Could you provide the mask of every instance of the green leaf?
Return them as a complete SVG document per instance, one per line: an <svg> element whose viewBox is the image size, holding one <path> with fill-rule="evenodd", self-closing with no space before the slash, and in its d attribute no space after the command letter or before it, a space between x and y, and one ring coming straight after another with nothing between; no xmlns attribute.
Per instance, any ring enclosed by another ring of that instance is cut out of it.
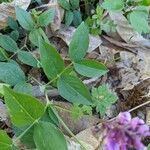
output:
<svg viewBox="0 0 150 150"><path fill-rule="evenodd" d="M98 5L96 8L96 13L98 17L98 18L102 19L104 11L102 7Z"/></svg>
<svg viewBox="0 0 150 150"><path fill-rule="evenodd" d="M33 67L37 67L38 66L38 62L33 56L31 53L32 52L23 51L19 51L18 55L18 59L23 63Z"/></svg>
<svg viewBox="0 0 150 150"><path fill-rule="evenodd" d="M16 30L18 29L18 25L16 21L11 17L10 16L7 18L7 22L9 26L11 29Z"/></svg>
<svg viewBox="0 0 150 150"><path fill-rule="evenodd" d="M50 44L46 43L45 41L41 40L39 46L40 44L40 57L42 66L45 73L48 78L51 79L56 78L57 75L62 72L65 67L64 68L64 64L63 60L57 51L55 47L54 47Z"/></svg>
<svg viewBox="0 0 150 150"><path fill-rule="evenodd" d="M15 126L13 126L13 130L15 134L17 137L23 133L27 128L29 130L24 134L25 135L21 137L20 140L21 142L29 148L34 148L32 149L36 148L35 143L33 137L34 130L34 126L33 125L30 129L29 126L27 126L19 127L19 128Z"/></svg>
<svg viewBox="0 0 150 150"><path fill-rule="evenodd" d="M13 145L11 150L22 150L20 148Z"/></svg>
<svg viewBox="0 0 150 150"><path fill-rule="evenodd" d="M5 131L1 130L0 131L0 150L11 150L12 142L11 138L9 137Z"/></svg>
<svg viewBox="0 0 150 150"><path fill-rule="evenodd" d="M88 28L85 24L84 21L76 30L74 34L71 42L69 46L69 52L70 58L74 61L78 61L82 59L83 59L84 55L85 56L88 49L89 43L89 32Z"/></svg>
<svg viewBox="0 0 150 150"><path fill-rule="evenodd" d="M78 62L74 63L75 70L80 74L84 76L91 77L101 77L101 76L106 74L108 71L106 67L103 63L97 62L99 61L93 60L84 59Z"/></svg>
<svg viewBox="0 0 150 150"><path fill-rule="evenodd" d="M101 23L101 30L105 31L107 33L113 32L111 33L116 32L116 26L117 26L114 22L114 21L106 19L103 19Z"/></svg>
<svg viewBox="0 0 150 150"><path fill-rule="evenodd" d="M25 29L31 31L29 30L33 30L34 26L34 23L30 14L30 13L18 7L16 7L16 17L21 26Z"/></svg>
<svg viewBox="0 0 150 150"><path fill-rule="evenodd" d="M147 149L148 150L150 150L150 144L149 142Z"/></svg>
<svg viewBox="0 0 150 150"><path fill-rule="evenodd" d="M80 11L75 10L74 12L73 10L73 16L74 14L73 19L73 24L76 28L77 27L82 23L82 17Z"/></svg>
<svg viewBox="0 0 150 150"><path fill-rule="evenodd" d="M82 110L80 106L78 104L74 104L71 108L70 112L71 110L71 117L74 119L81 119L79 118L83 117L83 115L84 115Z"/></svg>
<svg viewBox="0 0 150 150"><path fill-rule="evenodd" d="M6 106L7 104L8 112L9 112L12 123L16 126L21 126L30 125L38 119L43 115L45 109L43 104L40 102L35 98L31 96L25 94L19 93L16 92L11 89L7 88L9 87L4 87L4 95Z"/></svg>
<svg viewBox="0 0 150 150"><path fill-rule="evenodd" d="M10 87L10 85L9 84L1 83L0 84L0 96L4 96L4 86Z"/></svg>
<svg viewBox="0 0 150 150"><path fill-rule="evenodd" d="M76 103L88 105L90 105L92 102L90 93L87 88L79 78L72 76L68 75L64 75L60 77L57 83L58 90L61 96L71 102Z"/></svg>
<svg viewBox="0 0 150 150"><path fill-rule="evenodd" d="M141 4L146 6L150 6L150 1L148 0L142 0Z"/></svg>
<svg viewBox="0 0 150 150"><path fill-rule="evenodd" d="M43 28L39 28L39 31L42 37L45 41L45 42L50 43L48 38L46 34L42 29Z"/></svg>
<svg viewBox="0 0 150 150"><path fill-rule="evenodd" d="M37 21L40 26L46 26L51 23L53 22L55 14L55 9L50 9L44 12L39 16L38 21Z"/></svg>
<svg viewBox="0 0 150 150"><path fill-rule="evenodd" d="M143 11L135 11L137 10L133 11L128 15L129 21L130 21L133 28L140 33L146 33L144 34L149 33L150 33L150 27L148 23L148 13L147 13Z"/></svg>
<svg viewBox="0 0 150 150"><path fill-rule="evenodd" d="M123 9L124 7L124 1L122 0L106 0L102 3L102 7L105 9L112 11L118 11Z"/></svg>
<svg viewBox="0 0 150 150"><path fill-rule="evenodd" d="M73 12L71 11L66 11L65 16L65 24L66 26L70 26L73 20Z"/></svg>
<svg viewBox="0 0 150 150"><path fill-rule="evenodd" d="M99 88L92 88L92 95L94 103L95 103L97 113L98 112L101 112L99 113L103 116L105 113L107 108L109 107L117 101L117 96L111 92L105 84L102 84L104 85L97 87Z"/></svg>
<svg viewBox="0 0 150 150"><path fill-rule="evenodd" d="M10 33L10 37L15 41L17 41L19 37L19 32L16 30L15 30Z"/></svg>
<svg viewBox="0 0 150 150"><path fill-rule="evenodd" d="M25 81L25 77L24 73L17 64L13 63L10 63L0 62L0 81L2 81L13 86L14 85L15 85L19 82Z"/></svg>
<svg viewBox="0 0 150 150"><path fill-rule="evenodd" d="M70 8L74 9L78 9L79 7L79 0L70 0L70 3L72 7Z"/></svg>
<svg viewBox="0 0 150 150"><path fill-rule="evenodd" d="M34 139L36 146L38 150L67 150L67 144L65 139L61 131L52 124L47 122L39 122L39 123L35 125L34 132Z"/></svg>
<svg viewBox="0 0 150 150"><path fill-rule="evenodd" d="M62 8L64 8L66 10L70 10L70 5L68 1L66 0L58 0L58 2Z"/></svg>
<svg viewBox="0 0 150 150"><path fill-rule="evenodd" d="M47 36L43 30L41 29L43 28L37 28L33 30L29 33L29 38L32 44L34 44L34 45L39 47L39 40L37 40L37 38L38 36L38 39L42 39L43 38L48 44L49 42L49 40Z"/></svg>
<svg viewBox="0 0 150 150"><path fill-rule="evenodd" d="M40 32L40 28L32 30L29 34L29 38L33 45L34 44L35 46L39 46L39 41L37 40L37 36L38 37L42 36Z"/></svg>
<svg viewBox="0 0 150 150"><path fill-rule="evenodd" d="M49 105L45 111L45 112L41 118L40 117L40 121L47 122L49 122L55 125L55 126L59 126L59 121L57 117L58 114L57 113L55 109L50 105Z"/></svg>
<svg viewBox="0 0 150 150"><path fill-rule="evenodd" d="M29 94L27 95L32 95L32 85L29 83L23 82L19 82L21 83L17 83L14 88L15 91L20 93Z"/></svg>
<svg viewBox="0 0 150 150"><path fill-rule="evenodd" d="M84 116L85 115L92 115L92 110L91 106L87 106L85 105L81 106L77 104L74 104L71 108L71 115L73 118L74 119L78 119Z"/></svg>
<svg viewBox="0 0 150 150"><path fill-rule="evenodd" d="M10 37L6 35L0 35L0 46L4 48L6 50L10 52L15 52L19 49L16 42Z"/></svg>
<svg viewBox="0 0 150 150"><path fill-rule="evenodd" d="M57 115L58 115L56 111L53 107L49 106L47 110L49 115L49 117L51 121L50 122L57 126L59 125L59 121L57 117Z"/></svg>
<svg viewBox="0 0 150 150"><path fill-rule="evenodd" d="M0 61L6 61L8 56L8 55L4 49L0 47Z"/></svg>

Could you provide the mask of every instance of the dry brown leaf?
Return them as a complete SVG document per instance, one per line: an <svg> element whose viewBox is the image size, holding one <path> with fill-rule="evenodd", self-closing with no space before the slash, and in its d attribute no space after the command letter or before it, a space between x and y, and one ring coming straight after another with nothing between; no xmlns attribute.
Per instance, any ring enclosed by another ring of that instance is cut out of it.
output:
<svg viewBox="0 0 150 150"><path fill-rule="evenodd" d="M140 80L141 79L145 80L145 79L150 77L150 50L149 52L150 44L150 40L146 39L132 28L128 21L123 14L124 13L116 12L109 12L110 18L114 21L117 26L116 28L118 33L123 40L127 43L136 47L135 48L130 46L130 47L127 48L133 51L134 49L138 50L138 56L136 56L140 59L138 60L142 60L142 67L141 65L139 69L141 74ZM136 62L139 64L141 64L141 62ZM136 44L138 47L135 46Z"/></svg>
<svg viewBox="0 0 150 150"><path fill-rule="evenodd" d="M70 113L60 109L57 109L59 114L60 115L62 119L73 133L76 134L82 131L82 130L86 130L85 129L97 124L99 121L99 120L98 116L95 115L91 116L93 115L89 116L91 115L85 115L78 119L73 119ZM70 110L72 105L70 103L66 102L60 102L56 101L53 103L58 106L65 109ZM69 134L64 130L66 129L63 129L66 134Z"/></svg>
<svg viewBox="0 0 150 150"><path fill-rule="evenodd" d="M8 16L10 16L14 18L15 18L15 11L14 6L13 6L10 4L2 4L4 3L0 4L0 29L2 29L6 27L7 25L7 20Z"/></svg>
<svg viewBox="0 0 150 150"><path fill-rule="evenodd" d="M56 35L62 39L62 40L66 42L67 45L69 45L71 41L73 35L76 29L77 28L71 27L66 28L62 27L58 33L58 35ZM90 40L88 52L90 53L91 52L101 45L102 43L102 41L99 36L94 36L90 35Z"/></svg>
<svg viewBox="0 0 150 150"><path fill-rule="evenodd" d="M138 46L133 44L129 44L124 42L117 41L116 39L111 38L107 36L103 36L106 40L113 44L117 46L125 49L131 52L136 53L137 53L136 47L137 49L138 47Z"/></svg>
<svg viewBox="0 0 150 150"><path fill-rule="evenodd" d="M10 16L14 18L15 18L15 6L18 6L24 9L28 9L27 8L29 5L31 1L32 0L15 0L11 3L4 3L0 4L0 29L2 29L6 27L7 25L7 20L8 16Z"/></svg>
<svg viewBox="0 0 150 150"><path fill-rule="evenodd" d="M80 140L83 144L83 146L85 142L87 145L85 146L88 146L87 150L97 150L97 149L101 150L101 147L103 134L102 130L96 131L95 132L96 128L100 128L99 129L101 128L101 123L96 127L97 126L93 126L82 131L78 134L77 133L76 138Z"/></svg>
<svg viewBox="0 0 150 150"><path fill-rule="evenodd" d="M150 41L142 37L139 33L135 31L129 23L128 21L123 14L124 13L118 12L109 12L110 17L114 22L117 26L116 28L118 33L123 40L127 43L129 43L139 45L139 47L143 47L141 46L145 47L150 48Z"/></svg>
<svg viewBox="0 0 150 150"><path fill-rule="evenodd" d="M85 143L87 143L92 146L91 147L89 150L94 150L99 146L99 142L97 138L93 135L91 127L90 129L87 129L83 131L76 135L77 138L81 141Z"/></svg>
<svg viewBox="0 0 150 150"><path fill-rule="evenodd" d="M100 58L101 60L109 62L113 62L115 58L114 59L114 55L118 53L120 51L114 50L116 49L111 48L101 45L100 47L99 45Z"/></svg>
<svg viewBox="0 0 150 150"><path fill-rule="evenodd" d="M142 57L143 61L143 66L140 67L143 67L142 71L141 74L142 72L142 77L140 77L144 80L148 78L150 78L150 50L148 49L149 50L145 50L139 49L139 54L138 52L139 57Z"/></svg>
<svg viewBox="0 0 150 150"><path fill-rule="evenodd" d="M63 20L64 14L64 9L61 8L58 3L58 0L50 0L50 2L48 4L49 8L55 8L55 14L56 12L55 16L53 24L52 22L50 26L50 30L54 32L60 29L62 20Z"/></svg>
<svg viewBox="0 0 150 150"><path fill-rule="evenodd" d="M66 139L67 139L68 150L81 150L81 148L80 144L79 144L67 137Z"/></svg>
<svg viewBox="0 0 150 150"><path fill-rule="evenodd" d="M31 0L14 0L11 4L15 6L19 6L21 8L25 10L27 9L31 2Z"/></svg>

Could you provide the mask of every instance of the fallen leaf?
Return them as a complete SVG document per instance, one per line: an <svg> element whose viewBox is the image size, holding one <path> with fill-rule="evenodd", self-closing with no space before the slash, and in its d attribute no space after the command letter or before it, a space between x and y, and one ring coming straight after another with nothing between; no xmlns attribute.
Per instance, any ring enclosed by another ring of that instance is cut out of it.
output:
<svg viewBox="0 0 150 150"><path fill-rule="evenodd" d="M14 0L11 4L15 6L18 6L23 9L26 10L31 2L31 0Z"/></svg>
<svg viewBox="0 0 150 150"><path fill-rule="evenodd" d="M102 137L103 135L101 130L95 132L95 131L98 126L99 130L101 126L101 122L99 125L95 126L93 126L82 131L76 135L76 138L80 140L83 145L85 144L83 143L87 143L88 149L89 150L97 150L97 149L101 150L102 147L100 146L102 141Z"/></svg>
<svg viewBox="0 0 150 150"><path fill-rule="evenodd" d="M7 25L7 20L8 16L10 16L14 18L15 18L15 10L13 5L9 4L2 3L1 5L0 3L0 29L2 29L6 27Z"/></svg>
<svg viewBox="0 0 150 150"><path fill-rule="evenodd" d="M69 45L71 41L73 35L76 29L77 28L72 27L64 28L63 25L57 35L59 37L66 42L67 45ZM94 36L90 35L90 41L89 45L88 52L89 53L93 51L102 44L102 41L99 36Z"/></svg>
<svg viewBox="0 0 150 150"><path fill-rule="evenodd" d="M99 121L99 120L98 116L94 115L85 115L78 119L73 119L73 118L70 113L60 109L57 109L59 114L62 119L73 133L76 134L83 130L85 130L85 129L97 124ZM65 109L70 110L72 105L70 103L66 102L59 102L55 101L54 104L60 107ZM63 129L66 134L69 134L64 130L66 129Z"/></svg>
<svg viewBox="0 0 150 150"><path fill-rule="evenodd" d="M62 20L63 20L64 14L64 9L62 9L58 3L58 0L50 0L48 4L48 7L51 8L55 8L55 15L53 23L51 23L50 28L51 29L48 29L49 27L46 29L48 30L52 30L50 31L54 32L60 29Z"/></svg>
<svg viewBox="0 0 150 150"><path fill-rule="evenodd" d="M31 1L32 0L14 0L13 2L9 3L1 3L0 6L0 29L2 29L6 27L7 25L7 20L8 16L13 17L11 18L15 18L15 6L18 6L26 10L29 5Z"/></svg>
<svg viewBox="0 0 150 150"><path fill-rule="evenodd" d="M130 43L138 45L139 47L143 47L141 46L145 47L150 48L150 41L141 36L138 32L135 31L129 23L128 21L123 14L124 13L118 12L109 12L110 17L114 22L117 26L116 29L121 38L127 43Z"/></svg>

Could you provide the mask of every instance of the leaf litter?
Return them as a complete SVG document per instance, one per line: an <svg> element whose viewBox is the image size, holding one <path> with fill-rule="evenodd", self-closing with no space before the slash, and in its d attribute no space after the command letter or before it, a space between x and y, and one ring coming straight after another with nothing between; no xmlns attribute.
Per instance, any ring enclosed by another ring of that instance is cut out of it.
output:
<svg viewBox="0 0 150 150"><path fill-rule="evenodd" d="M105 36L94 36L90 35L90 41L87 58L90 58L105 62L107 66L111 71L104 77L99 80L98 78L93 78L88 80L84 77L84 82L88 83L90 88L91 83L97 85L101 84L105 82L113 92L115 92L119 99L119 101L112 107L108 108L108 112L104 118L112 118L116 116L120 111L127 111L145 102L149 101L150 83L150 54L149 50L150 46L150 41L134 30L127 20L121 12L109 12L109 17L114 21L117 26L116 29L119 36L121 40L118 41L118 37L112 37L109 33L109 37ZM95 124L99 123L100 126L102 121L96 115L94 122L90 117L88 121L90 124L84 125L88 122L81 119L80 120L81 123L74 124L73 120L65 117L69 115L61 112L62 118L63 116L70 128L76 135L85 145L90 150L94 150L100 148L100 144L102 140L102 138L98 132L93 132L98 128ZM48 9L54 6L56 13L55 18L53 23L46 28L46 33L53 37L53 41L56 45L61 38L64 43L59 46L65 45L65 50L69 44L76 29L74 27L70 27L64 28L61 22L64 15L64 11L58 4L57 0L54 0L45 5ZM14 5L18 5L25 9L30 5L30 1L22 1L18 0L13 2L9 4L0 4L0 29L6 27L7 23L7 16L15 17ZM148 125L149 123L149 117L150 115L149 106L145 107L144 105L145 110L139 108L135 111L134 111L133 115L137 116L141 111ZM0 101L0 113L1 121L5 121L7 119L6 110L4 104ZM75 142L72 139L68 138L68 146L70 150L77 150L82 148ZM64 108L69 106L66 102L60 102L61 107L64 104ZM37 92L33 89L34 95L42 98L43 94L36 95ZM50 97L58 97L57 90L55 95L49 94ZM111 114L114 113L114 115Z"/></svg>

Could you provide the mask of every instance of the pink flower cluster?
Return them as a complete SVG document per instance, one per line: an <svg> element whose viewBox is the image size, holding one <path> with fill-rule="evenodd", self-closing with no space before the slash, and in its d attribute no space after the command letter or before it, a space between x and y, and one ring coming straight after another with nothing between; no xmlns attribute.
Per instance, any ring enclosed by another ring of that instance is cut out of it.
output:
<svg viewBox="0 0 150 150"><path fill-rule="evenodd" d="M137 150L145 150L146 148L141 141L143 138L150 135L150 131L149 126L145 124L143 120L136 117L132 119L130 113L128 112L122 112L124 113L120 113L116 119L114 121L105 123L104 122L103 126L105 130L104 141L104 150L127 150L131 148L133 148Z"/></svg>

